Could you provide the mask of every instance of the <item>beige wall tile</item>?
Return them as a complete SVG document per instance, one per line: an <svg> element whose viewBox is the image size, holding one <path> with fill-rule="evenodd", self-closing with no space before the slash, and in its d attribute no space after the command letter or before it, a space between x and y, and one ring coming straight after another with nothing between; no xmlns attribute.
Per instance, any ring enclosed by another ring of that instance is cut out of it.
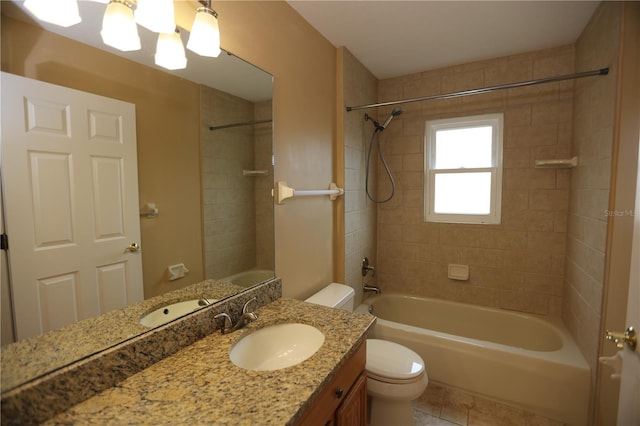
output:
<svg viewBox="0 0 640 426"><path fill-rule="evenodd" d="M571 155L571 139L573 99L573 85L550 84L458 99L414 103L385 131L383 148L397 183L397 195L390 203L378 205L378 255L380 262L378 281L381 286L392 291L409 291L416 294L491 306L548 314L559 315L562 305L565 245L569 199L570 171L534 169L534 159L567 158ZM430 119L496 112L504 112L504 162L501 224L488 226L438 223L424 223L423 218L423 151L425 122ZM380 94L393 94L402 80L403 97L408 98L530 79L534 76L566 74L573 71L574 46L563 46L558 48L450 67L379 82ZM447 266L450 262L470 265L470 281L459 282L447 279ZM381 169L378 169L378 183L382 185Z"/></svg>
<svg viewBox="0 0 640 426"><path fill-rule="evenodd" d="M256 168L256 154L263 151L257 145L268 145L266 160L270 165L271 133L248 127L201 133L203 208L205 278L220 278L259 266L272 268L274 263L273 253L272 234L262 230L273 227L260 227L262 232L257 231L259 220L273 221L273 210L265 207L272 205L271 196L266 199L257 196L256 185L259 178L248 178L240 176L242 168ZM270 114L265 105L258 105L217 90L201 86L201 123L205 124L253 121L256 113ZM257 211L270 214L269 219L263 215L255 215ZM246 212L255 212L248 216Z"/></svg>
<svg viewBox="0 0 640 426"><path fill-rule="evenodd" d="M562 312L562 317L592 369L592 382L595 377L602 297L606 224L604 213L608 205L613 133L613 112L615 108L616 78L595 78L588 81L575 81L572 148L572 155L579 155L579 167L573 170L570 182L569 212L567 225L568 234ZM617 62L619 39L619 9L613 2L601 4L577 42L575 59L576 71L597 69L607 64L611 66Z"/></svg>
<svg viewBox="0 0 640 426"><path fill-rule="evenodd" d="M355 300L357 304L362 298L363 278L361 274L361 261L366 256L375 267L379 267L377 260L376 238L377 232L377 214L375 205L369 201L365 192L365 182L366 154L374 127L371 122L364 120L364 113L351 113L344 114L345 130L345 186L348 190L345 197L345 271L344 282L356 290ZM378 97L378 81L347 49L342 49L344 67L343 76L345 83L344 101L348 104L353 105L368 104L376 101ZM397 100L402 94L402 80L398 79L387 87L384 96ZM390 225L379 227L386 238L393 240L399 226ZM377 176L376 167L372 167L369 182L371 190L375 193ZM368 275L366 284L375 285L378 278ZM397 155L393 164L402 163L402 155ZM369 114L375 117L376 111L368 111Z"/></svg>

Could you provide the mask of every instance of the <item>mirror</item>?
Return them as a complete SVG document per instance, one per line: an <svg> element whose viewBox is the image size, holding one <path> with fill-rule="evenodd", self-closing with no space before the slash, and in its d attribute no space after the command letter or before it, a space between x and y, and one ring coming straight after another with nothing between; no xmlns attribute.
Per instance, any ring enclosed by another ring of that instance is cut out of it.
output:
<svg viewBox="0 0 640 426"><path fill-rule="evenodd" d="M79 2L82 23L66 29L34 22L22 8L22 2L2 2L2 63L4 71L122 100L136 104L139 197L145 301L124 310L138 318L165 303L182 301L205 296L218 301L274 276L273 207L271 192L273 177L271 109L272 76L232 55L223 52L218 58L202 58L187 50L188 66L186 70L169 72L152 64L156 35L138 26L143 48L140 52L118 52L127 62L115 57L116 51L102 45L99 34L101 18L106 5L96 2ZM95 342L82 353L75 353L45 362L50 371L148 330L142 326L123 334L97 329ZM3 360L5 353L7 314L11 320L8 286L4 275L8 269L3 262L2 298ZM169 266L185 264L184 278L172 279ZM80 41L87 46L70 49L74 42L56 37L52 32ZM156 205L159 213L147 209L150 202ZM189 34L181 30L181 36L185 44ZM4 211L12 208L11 203L3 202ZM37 351L39 339L30 339ZM51 59L51 49L56 49L55 60ZM157 108L153 114L147 113L147 108ZM87 58L88 48L96 51ZM199 290L207 286L207 294ZM166 136L168 126L172 134Z"/></svg>

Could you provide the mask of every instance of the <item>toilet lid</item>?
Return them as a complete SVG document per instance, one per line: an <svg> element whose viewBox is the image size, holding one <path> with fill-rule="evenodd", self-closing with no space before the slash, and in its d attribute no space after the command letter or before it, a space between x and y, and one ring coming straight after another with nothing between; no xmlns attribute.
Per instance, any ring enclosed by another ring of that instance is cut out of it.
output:
<svg viewBox="0 0 640 426"><path fill-rule="evenodd" d="M420 376L424 371L424 362L418 354L411 350L401 345L388 341L376 339L367 339L366 362L366 370L378 377L387 378L397 380L408 380Z"/></svg>

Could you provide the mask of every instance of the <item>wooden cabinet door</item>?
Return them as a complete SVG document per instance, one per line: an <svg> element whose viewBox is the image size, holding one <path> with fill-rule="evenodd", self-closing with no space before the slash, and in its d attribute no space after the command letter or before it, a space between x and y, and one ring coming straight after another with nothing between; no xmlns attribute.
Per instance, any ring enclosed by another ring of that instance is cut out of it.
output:
<svg viewBox="0 0 640 426"><path fill-rule="evenodd" d="M356 381L346 397L336 411L335 420L335 426L366 426L367 387L366 389L366 373L363 372Z"/></svg>
<svg viewBox="0 0 640 426"><path fill-rule="evenodd" d="M312 404L306 411L301 418L296 424L302 426L328 426L335 425L336 415L337 410L351 397L359 381L364 377L364 384L359 385L364 389L364 402L361 404L366 407L366 375L365 371L366 359L366 340L360 344L360 345L324 388ZM366 422L363 416L363 423L344 423L344 424L365 426Z"/></svg>

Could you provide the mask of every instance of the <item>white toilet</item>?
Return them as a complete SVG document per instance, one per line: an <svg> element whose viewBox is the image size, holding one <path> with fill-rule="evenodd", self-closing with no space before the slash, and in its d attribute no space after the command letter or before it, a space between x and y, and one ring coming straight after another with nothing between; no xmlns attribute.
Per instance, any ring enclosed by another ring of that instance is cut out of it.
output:
<svg viewBox="0 0 640 426"><path fill-rule="evenodd" d="M370 404L369 425L374 426L393 426L414 425L413 412L411 401L419 397L426 388L428 381L423 360L417 353L401 345L388 341L376 339L367 339L366 369L367 375L367 391L370 398ZM354 310L354 290L348 286L336 283L332 283L306 300L306 302L352 311Z"/></svg>

